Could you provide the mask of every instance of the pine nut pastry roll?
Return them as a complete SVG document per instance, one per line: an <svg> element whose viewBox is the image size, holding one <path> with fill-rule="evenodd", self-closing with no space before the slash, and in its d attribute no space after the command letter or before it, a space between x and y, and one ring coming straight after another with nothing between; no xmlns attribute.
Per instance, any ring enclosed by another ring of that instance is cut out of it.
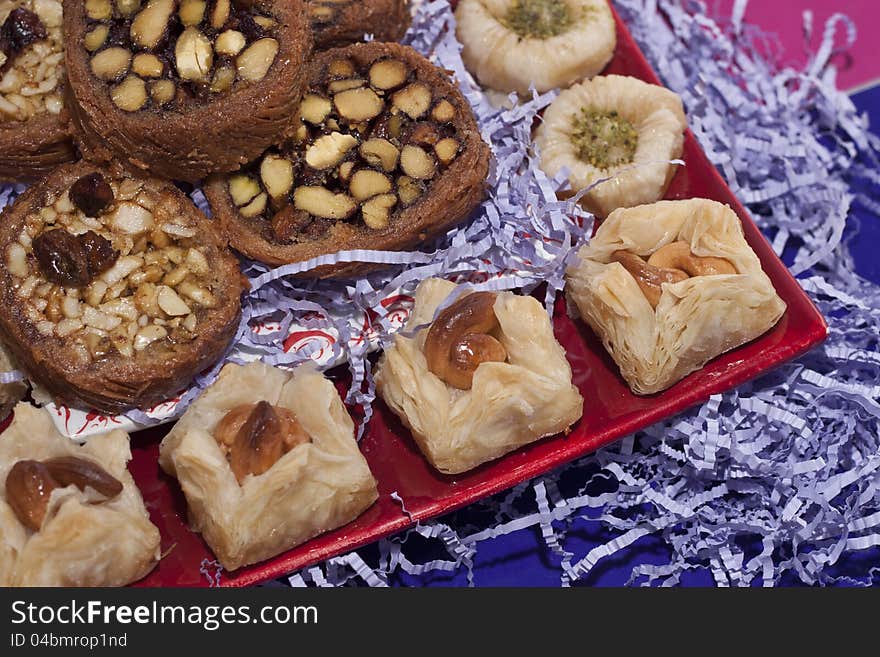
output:
<svg viewBox="0 0 880 657"><path fill-rule="evenodd" d="M371 35L373 40L382 42L399 41L408 29L412 19L408 0L309 0L307 4L317 51L363 41L367 35Z"/></svg>

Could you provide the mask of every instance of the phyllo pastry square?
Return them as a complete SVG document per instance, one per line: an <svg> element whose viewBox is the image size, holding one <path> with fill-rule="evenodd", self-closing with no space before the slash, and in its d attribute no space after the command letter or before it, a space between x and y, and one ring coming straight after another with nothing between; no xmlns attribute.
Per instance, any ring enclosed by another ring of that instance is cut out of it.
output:
<svg viewBox="0 0 880 657"><path fill-rule="evenodd" d="M355 519L378 498L376 483L354 437L354 425L332 383L307 364L290 372L259 363L244 365L226 364L218 378L189 409L161 443L160 464L165 471L178 479L187 500L193 529L200 532L228 571L269 558L324 532L335 529Z"/></svg>
<svg viewBox="0 0 880 657"><path fill-rule="evenodd" d="M579 260L567 273L568 293L583 317L601 339L634 393L651 394L668 388L715 357L759 337L777 323L786 308L744 237L739 217L727 206L705 198L662 202L614 211L579 253Z"/></svg>
<svg viewBox="0 0 880 657"><path fill-rule="evenodd" d="M80 446L58 433L48 413L22 402L16 408L13 422L0 437L0 481L5 482L0 492L0 586L121 586L140 579L150 572L160 558L160 534L150 520L140 493L125 466L131 457L128 434L118 430L91 438L86 445Z"/></svg>
<svg viewBox="0 0 880 657"><path fill-rule="evenodd" d="M437 314L438 309L456 289L455 283L430 278L418 286L413 312L406 329L385 352L376 375L377 388L387 404L410 429L420 449L435 468L449 474L464 472L538 439L565 431L582 416L583 399L571 381L572 373L563 349L555 339L548 313L535 298L507 293L478 292L461 295ZM418 329L414 336L408 337L407 332Z"/></svg>

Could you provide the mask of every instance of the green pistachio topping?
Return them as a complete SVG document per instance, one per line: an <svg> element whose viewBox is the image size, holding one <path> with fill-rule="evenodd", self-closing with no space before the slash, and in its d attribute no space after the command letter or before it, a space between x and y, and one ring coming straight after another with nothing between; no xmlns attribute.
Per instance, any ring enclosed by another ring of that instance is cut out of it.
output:
<svg viewBox="0 0 880 657"><path fill-rule="evenodd" d="M575 19L566 2L562 0L515 0L502 22L506 26L522 38L530 38L545 39L559 35L567 31Z"/></svg>
<svg viewBox="0 0 880 657"><path fill-rule="evenodd" d="M604 111L583 109L573 117L571 139L579 159L601 170L605 170L632 162L638 145L638 133L633 125L615 111Z"/></svg>

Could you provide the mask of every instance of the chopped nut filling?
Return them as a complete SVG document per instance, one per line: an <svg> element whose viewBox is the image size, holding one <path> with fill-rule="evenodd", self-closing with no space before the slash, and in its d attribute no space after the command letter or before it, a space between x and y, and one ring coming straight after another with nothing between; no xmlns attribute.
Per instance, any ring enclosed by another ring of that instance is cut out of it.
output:
<svg viewBox="0 0 880 657"><path fill-rule="evenodd" d="M530 38L545 39L563 34L570 28L577 18L564 0L515 0L505 16L500 20L504 25L521 37Z"/></svg>
<svg viewBox="0 0 880 657"><path fill-rule="evenodd" d="M227 458L239 484L249 475L257 476L266 472L285 454L298 445L308 443L311 439L298 422L293 412L288 409L272 405L264 400L254 404L244 404L236 407L229 411L220 422L214 432L214 436Z"/></svg>
<svg viewBox="0 0 880 657"><path fill-rule="evenodd" d="M94 75L111 86L111 97L118 107L130 113L149 108L172 109L179 105L202 102L240 86L264 80L275 61L279 48L276 19L259 12L255 3L239 0L90 0L86 0L88 26L83 45L91 55L91 68Z"/></svg>
<svg viewBox="0 0 880 657"><path fill-rule="evenodd" d="M571 137L578 158L600 170L605 170L633 162L638 145L638 132L630 121L622 117L615 111L600 111L583 109L580 114L573 117Z"/></svg>
<svg viewBox="0 0 880 657"><path fill-rule="evenodd" d="M322 238L334 222L345 221L374 230L386 229L397 214L422 199L431 185L458 156L462 145L454 123L459 111L453 101L439 96L421 81L406 62L386 57L361 68L347 58L330 62L323 78L310 86L300 108L301 123L295 137L265 153L262 159L229 178L227 191L242 217L260 222L263 236L270 242L283 244Z"/></svg>
<svg viewBox="0 0 880 657"><path fill-rule="evenodd" d="M21 312L42 336L62 338L69 342L78 362L87 363L117 354L128 357L165 343L181 344L193 340L203 315L218 304L212 285L206 250L199 242L194 218L176 215L168 209L176 207L146 183L132 178L108 179L96 172L80 178L71 187L28 218L19 238L5 249L6 264L22 306Z"/></svg>
<svg viewBox="0 0 880 657"><path fill-rule="evenodd" d="M61 31L62 8L60 0L0 0L0 122L11 121L25 121L42 113L59 114L63 107L60 85L63 77L63 41Z"/></svg>

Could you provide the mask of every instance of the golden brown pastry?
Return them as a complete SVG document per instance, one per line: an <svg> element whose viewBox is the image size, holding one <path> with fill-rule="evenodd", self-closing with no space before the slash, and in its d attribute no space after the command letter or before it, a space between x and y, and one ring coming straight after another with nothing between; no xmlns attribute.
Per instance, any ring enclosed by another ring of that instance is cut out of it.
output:
<svg viewBox="0 0 880 657"><path fill-rule="evenodd" d="M411 22L409 4L408 0L308 0L308 8L315 40L315 48L321 50L333 47L343 46L361 41L369 34L376 41L398 41L403 37Z"/></svg>
<svg viewBox="0 0 880 657"><path fill-rule="evenodd" d="M551 178L567 168L571 189L576 192L603 178L611 178L588 192L581 200L582 205L597 216L604 217L617 208L651 203L662 198L676 170L670 161L680 157L687 125L680 97L672 91L628 76L610 75L596 77L563 91L547 109L535 135L535 143L540 151L542 168Z"/></svg>
<svg viewBox="0 0 880 657"><path fill-rule="evenodd" d="M0 335L28 375L66 404L114 413L134 407L148 408L178 393L201 371L222 356L238 328L244 281L237 262L212 224L180 190L164 180L132 175L117 166L106 168L80 163L62 167L28 190L0 215Z"/></svg>
<svg viewBox="0 0 880 657"><path fill-rule="evenodd" d="M119 159L160 176L194 182L213 172L231 171L258 156L288 128L295 115L305 81L303 69L311 51L312 42L304 0L68 0L64 1L65 58L68 77L67 98L79 144L87 158L103 161Z"/></svg>
<svg viewBox="0 0 880 657"><path fill-rule="evenodd" d="M728 206L705 198L676 201L667 201L614 211L603 223L591 241L578 252L578 262L567 271L567 291L583 318L595 331L620 368L621 374L636 394L651 394L664 390L719 355L759 337L777 323L787 307L760 266L758 258L745 241L740 220Z"/></svg>
<svg viewBox="0 0 880 657"><path fill-rule="evenodd" d="M465 219L484 198L490 151L482 140L471 107L446 74L412 49L397 44L371 42L323 52L311 62L309 88L301 107L302 120L295 136L268 150L261 158L235 175L211 178L205 192L215 217L220 220L234 248L249 257L273 265L295 263L347 249L400 250L425 242ZM362 273L376 266L353 261L307 271L308 276L339 277Z"/></svg>
<svg viewBox="0 0 880 657"><path fill-rule="evenodd" d="M231 364L224 367L219 377L188 410L163 441L160 448L160 464L167 473L177 478L187 499L191 520L196 531L201 533L226 569L231 570L275 556L317 535L339 527L355 519L378 498L376 484L354 438L354 425L332 383L307 364L299 367L291 373L259 363L242 366Z"/></svg>
<svg viewBox="0 0 880 657"><path fill-rule="evenodd" d="M456 290L456 284L440 279L429 279L419 284L412 315L407 326L408 330L430 323L413 337L396 336L394 344L385 351L375 377L380 396L410 429L423 454L440 472L451 474L463 472L536 440L568 430L582 415L583 398L571 381L571 370L561 346L555 339L548 314L536 299L507 292L495 293L478 292L461 297L434 317L439 306Z"/></svg>
<svg viewBox="0 0 880 657"><path fill-rule="evenodd" d="M47 412L23 403L15 407L15 418L0 440L0 536L0 586L121 586L140 579L152 570L160 556L160 534L150 520L140 493L125 465L131 458L128 435L120 430L93 437L86 446L79 446L57 432Z"/></svg>
<svg viewBox="0 0 880 657"><path fill-rule="evenodd" d="M62 30L62 6L60 0L0 0L0 181L29 182L37 179L59 164L73 160L76 154L68 126L68 118L63 101L64 72Z"/></svg>

